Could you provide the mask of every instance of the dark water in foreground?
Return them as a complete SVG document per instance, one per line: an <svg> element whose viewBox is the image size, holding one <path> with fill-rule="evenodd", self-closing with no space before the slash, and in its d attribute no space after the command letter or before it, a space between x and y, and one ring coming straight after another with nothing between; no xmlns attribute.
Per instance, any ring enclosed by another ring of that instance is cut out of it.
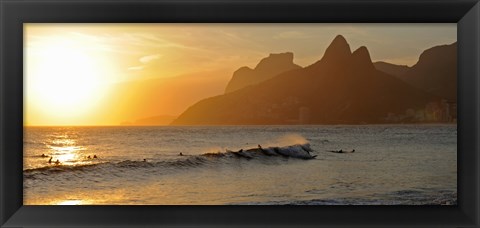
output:
<svg viewBox="0 0 480 228"><path fill-rule="evenodd" d="M385 125L363 126L278 126L218 127L26 127L24 139L24 205L45 204L156 204L280 204L363 205L394 204L406 205L457 204L457 125ZM307 160L283 156L269 156L260 153L252 154L246 157L225 153L226 148L233 151L241 149L256 148L259 143L265 148L271 146L278 147L309 142L316 159ZM327 150L350 150L355 149L355 153L336 154ZM53 157L52 161L60 160L60 165L50 164L42 154ZM222 155L207 155L223 151ZM92 159L93 155L97 155L98 159Z"/></svg>

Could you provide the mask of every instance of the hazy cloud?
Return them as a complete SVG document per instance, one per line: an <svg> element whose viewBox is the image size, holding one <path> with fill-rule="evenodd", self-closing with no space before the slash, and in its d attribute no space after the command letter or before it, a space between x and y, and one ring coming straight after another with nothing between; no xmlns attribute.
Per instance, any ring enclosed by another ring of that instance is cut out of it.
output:
<svg viewBox="0 0 480 228"><path fill-rule="evenodd" d="M139 60L141 63L146 64L154 60L158 59L162 57L162 55L158 54L154 54L156 55L150 55L141 57Z"/></svg>

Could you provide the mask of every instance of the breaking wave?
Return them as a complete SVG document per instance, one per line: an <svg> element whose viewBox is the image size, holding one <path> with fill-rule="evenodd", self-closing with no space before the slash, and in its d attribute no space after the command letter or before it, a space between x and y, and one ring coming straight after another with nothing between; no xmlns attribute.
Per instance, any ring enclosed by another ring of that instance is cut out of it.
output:
<svg viewBox="0 0 480 228"><path fill-rule="evenodd" d="M308 143L303 144L298 144L280 147L272 147L262 148L259 144L258 148L254 148L236 151L226 150L226 152L206 153L199 155L187 155L181 156L177 159L151 162L152 161L140 161L126 160L118 162L108 162L91 164L73 165L54 165L31 169L23 170L24 178L31 178L35 179L38 175L48 175L56 173L73 172L86 172L96 170L109 170L130 169L153 168L167 168L171 169L182 168L190 168L210 164L227 163L230 161L239 159L248 161L253 160L257 160L264 161L269 159L282 158L304 159L302 160L314 159L317 155L310 155L313 151Z"/></svg>

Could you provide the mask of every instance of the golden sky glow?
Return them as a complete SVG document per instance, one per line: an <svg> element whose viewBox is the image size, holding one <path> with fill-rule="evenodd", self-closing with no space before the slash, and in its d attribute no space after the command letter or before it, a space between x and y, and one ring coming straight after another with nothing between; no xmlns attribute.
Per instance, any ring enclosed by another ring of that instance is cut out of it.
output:
<svg viewBox="0 0 480 228"><path fill-rule="evenodd" d="M373 61L387 61L395 64L414 65L422 51L436 45L456 42L456 24L24 24L25 110L25 125L116 125L120 123L158 115L178 115L194 102L207 97L222 94L228 81L236 69L243 66L253 67L270 53L293 52L295 56L294 62L301 66L308 66L321 58L327 46L337 34L343 34L351 46L352 50L365 45L369 50Z"/></svg>

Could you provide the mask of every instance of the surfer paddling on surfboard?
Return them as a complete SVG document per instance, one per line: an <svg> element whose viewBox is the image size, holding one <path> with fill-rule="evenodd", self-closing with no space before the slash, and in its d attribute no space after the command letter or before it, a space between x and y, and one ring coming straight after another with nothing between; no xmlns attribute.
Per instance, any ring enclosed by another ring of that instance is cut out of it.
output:
<svg viewBox="0 0 480 228"><path fill-rule="evenodd" d="M355 151L355 149L354 149L351 151L344 151L341 149L337 151L333 150L327 150L327 152L338 153L354 153Z"/></svg>

